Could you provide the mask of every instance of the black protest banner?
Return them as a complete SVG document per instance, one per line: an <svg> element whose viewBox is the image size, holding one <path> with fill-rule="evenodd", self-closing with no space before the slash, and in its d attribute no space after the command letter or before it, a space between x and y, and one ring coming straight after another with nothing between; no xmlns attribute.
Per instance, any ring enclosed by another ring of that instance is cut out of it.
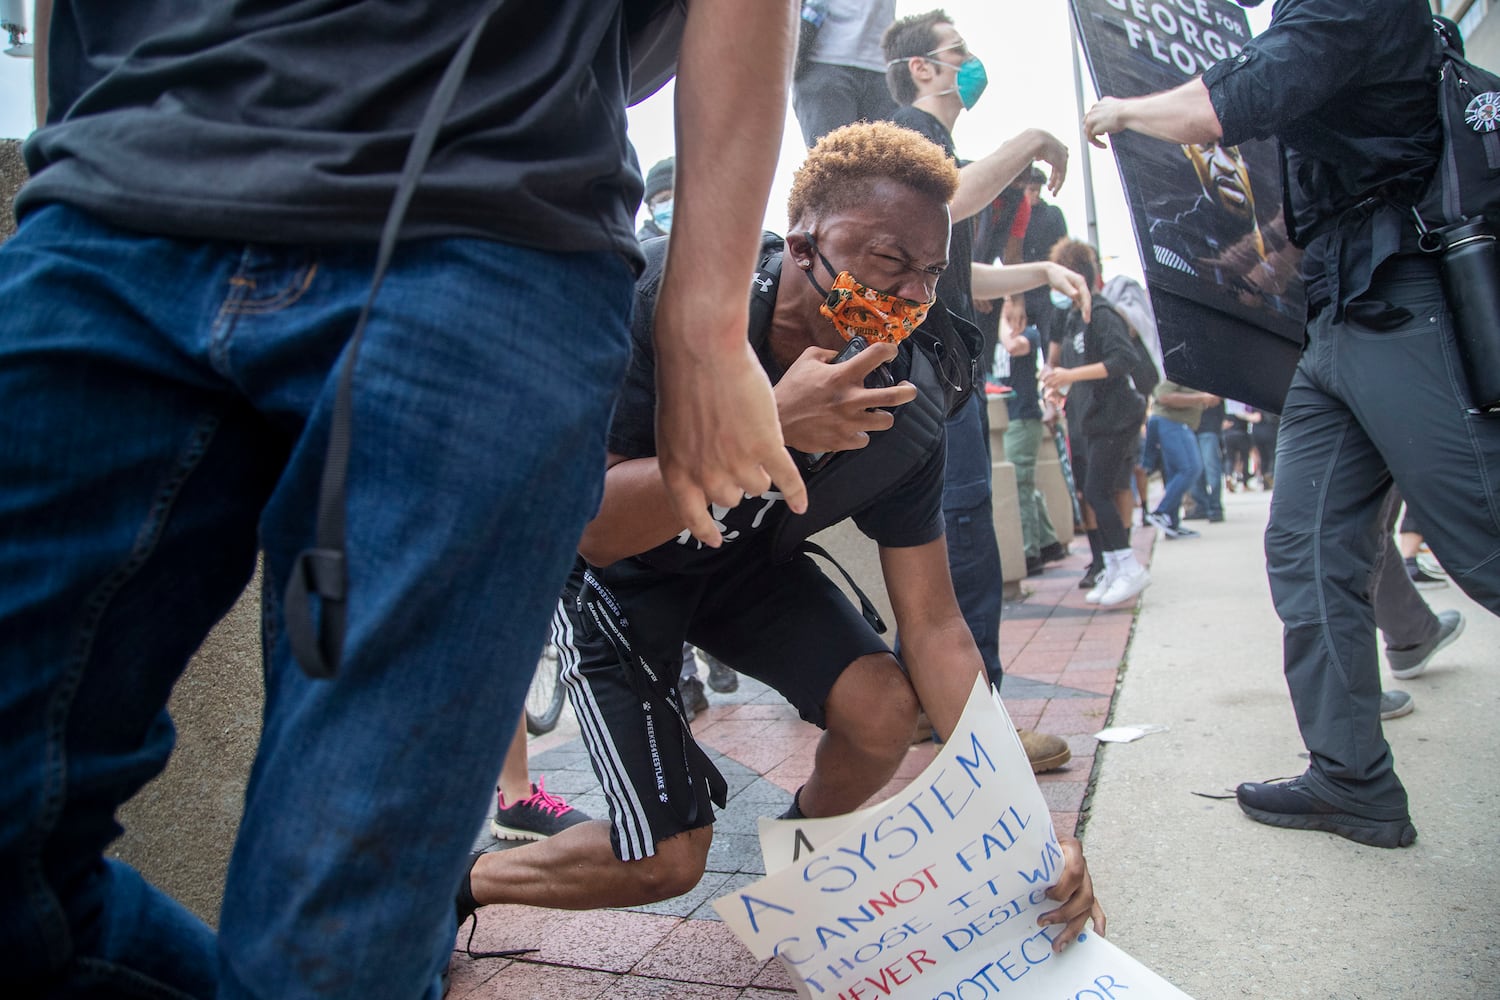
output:
<svg viewBox="0 0 1500 1000"><path fill-rule="evenodd" d="M1164 367L1171 381L1245 402L1263 409L1279 411L1303 342L1304 298L1298 267L1301 253L1288 240L1283 219L1279 155L1273 143L1178 145L1127 132L1111 137L1162 341ZM1132 97L1177 87L1222 59L1235 58L1251 36L1243 9L1229 0L1070 0L1096 90L1104 96Z"/></svg>

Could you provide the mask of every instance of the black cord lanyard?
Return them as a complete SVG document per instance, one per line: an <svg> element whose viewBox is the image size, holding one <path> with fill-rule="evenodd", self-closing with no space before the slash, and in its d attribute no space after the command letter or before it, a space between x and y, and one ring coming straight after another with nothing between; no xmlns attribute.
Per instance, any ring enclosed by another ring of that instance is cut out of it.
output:
<svg viewBox="0 0 1500 1000"><path fill-rule="evenodd" d="M300 551L293 562L283 602L287 634L294 658L309 677L324 679L334 678L338 669L347 623L346 483L352 437L352 394L355 363L369 317L395 249L401 225L444 120L453 103L483 31L503 0L489 0L446 68L413 137L379 243L377 262L369 293L342 359L318 501L315 547ZM312 595L318 598L315 614Z"/></svg>
<svg viewBox="0 0 1500 1000"><path fill-rule="evenodd" d="M663 715L679 728L683 753L683 765L689 775L697 775L706 780L711 801L720 808L725 808L727 800L727 782L712 761L694 739L682 708L681 696L673 677L664 675L635 650L630 640L628 622L617 599L591 570L586 570L577 599L577 607L589 616L615 650L621 668L640 701L644 713L650 751L654 759L658 752L654 736L658 718ZM662 802L670 804L680 819L689 826L700 825L697 795L689 793L685 804L670 794L663 781L659 781L658 793ZM665 712L659 712L657 705L665 705ZM586 596L590 590L595 596Z"/></svg>

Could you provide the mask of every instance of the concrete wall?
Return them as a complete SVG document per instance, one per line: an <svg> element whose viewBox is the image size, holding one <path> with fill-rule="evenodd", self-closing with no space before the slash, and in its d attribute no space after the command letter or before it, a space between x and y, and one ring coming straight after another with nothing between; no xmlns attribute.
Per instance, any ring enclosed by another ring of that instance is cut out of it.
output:
<svg viewBox="0 0 1500 1000"><path fill-rule="evenodd" d="M174 690L169 707L178 728L178 743L166 770L120 810L120 819L126 830L109 853L137 867L148 879L214 926L217 922L226 869L241 815L246 784L260 736L264 691L261 666L259 573L240 600L207 638Z"/></svg>
<svg viewBox="0 0 1500 1000"><path fill-rule="evenodd" d="M15 221L12 209L15 197L27 177L27 173L21 154L22 140L14 139L0 139L0 243L15 233Z"/></svg>
<svg viewBox="0 0 1500 1000"><path fill-rule="evenodd" d="M1500 9L1493 4L1491 10L1465 40L1465 55L1470 62L1478 66L1495 71L1500 71Z"/></svg>

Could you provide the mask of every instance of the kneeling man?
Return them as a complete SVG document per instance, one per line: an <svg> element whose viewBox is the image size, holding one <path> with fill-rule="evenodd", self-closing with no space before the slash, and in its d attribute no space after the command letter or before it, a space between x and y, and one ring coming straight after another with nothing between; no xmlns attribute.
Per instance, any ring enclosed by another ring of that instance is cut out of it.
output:
<svg viewBox="0 0 1500 1000"><path fill-rule="evenodd" d="M666 240L646 244L649 265L637 288L632 365L612 422L609 466L600 513L585 530L575 571L560 601L553 631L583 735L610 807L610 820L581 824L535 844L477 857L459 909L499 902L579 909L643 904L683 894L699 883L712 839L713 805L724 806L724 781L691 736L676 688L683 640L776 689L824 732L810 779L798 792L788 815L818 817L853 812L890 779L907 752L920 702L942 736L954 728L983 663L954 598L942 530L943 420L971 388L973 367L950 314L928 310L948 259L949 211L958 173L941 149L916 133L887 123L859 123L826 135L797 174L789 202L790 237L766 237L759 269L752 279L749 341L773 381L785 441L801 462L810 500L806 515L792 515L773 489L732 509L712 508L724 541L716 549L699 544L672 512L655 458L652 324ZM855 607L810 557L809 534L849 517L876 542L901 641L900 662L877 633L878 614ZM1102 924L1078 841L1062 837L1067 865L1046 922L1066 925L1057 946L1075 938L1091 914ZM1015 268L1017 283L1072 285L1055 264ZM835 364L855 335L870 346Z"/></svg>

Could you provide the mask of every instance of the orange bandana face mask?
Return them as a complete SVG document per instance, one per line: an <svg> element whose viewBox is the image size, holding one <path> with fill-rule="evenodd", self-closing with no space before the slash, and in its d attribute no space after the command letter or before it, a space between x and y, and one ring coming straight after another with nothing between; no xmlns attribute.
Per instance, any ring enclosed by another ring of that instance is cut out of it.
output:
<svg viewBox="0 0 1500 1000"><path fill-rule="evenodd" d="M830 274L836 274L831 290L825 291L808 269L804 273L815 289L826 298L819 312L830 321L846 341L858 334L870 343L881 342L900 343L924 322L930 304L883 293L860 283L847 271L836 272L828 260L814 245L815 252ZM813 242L809 232L806 237Z"/></svg>

